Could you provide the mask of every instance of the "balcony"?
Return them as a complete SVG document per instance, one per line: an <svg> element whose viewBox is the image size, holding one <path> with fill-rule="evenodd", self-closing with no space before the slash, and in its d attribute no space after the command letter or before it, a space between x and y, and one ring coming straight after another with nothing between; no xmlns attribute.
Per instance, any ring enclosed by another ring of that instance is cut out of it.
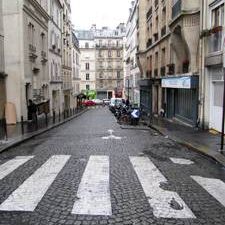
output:
<svg viewBox="0 0 225 225"><path fill-rule="evenodd" d="M46 63L48 61L47 58L47 53L44 51L42 51L41 54L42 58L41 62L44 63Z"/></svg>
<svg viewBox="0 0 225 225"><path fill-rule="evenodd" d="M176 18L181 12L182 6L182 0L177 0L177 2L173 5L172 10L172 19Z"/></svg>

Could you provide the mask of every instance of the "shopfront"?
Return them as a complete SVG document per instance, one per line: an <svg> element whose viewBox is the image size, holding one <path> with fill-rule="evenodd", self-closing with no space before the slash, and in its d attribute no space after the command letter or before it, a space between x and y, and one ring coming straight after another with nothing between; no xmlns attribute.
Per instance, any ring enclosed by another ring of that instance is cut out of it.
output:
<svg viewBox="0 0 225 225"><path fill-rule="evenodd" d="M152 113L152 87L153 81L148 79L144 80L140 80L138 83L140 87L140 106L142 110L144 115L146 116L151 113Z"/></svg>
<svg viewBox="0 0 225 225"><path fill-rule="evenodd" d="M174 119L174 118L194 126L197 124L198 114L198 76L182 76L180 77L171 77L162 79L162 88L166 88L166 114L167 118Z"/></svg>

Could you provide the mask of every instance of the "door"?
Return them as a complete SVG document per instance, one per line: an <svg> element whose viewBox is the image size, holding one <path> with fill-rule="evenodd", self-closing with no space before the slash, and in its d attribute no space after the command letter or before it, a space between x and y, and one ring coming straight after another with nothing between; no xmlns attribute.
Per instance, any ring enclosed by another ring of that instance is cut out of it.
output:
<svg viewBox="0 0 225 225"><path fill-rule="evenodd" d="M173 89L167 89L167 117L169 118L173 118L175 115L175 90Z"/></svg>
<svg viewBox="0 0 225 225"><path fill-rule="evenodd" d="M221 132L222 124L222 118L223 100L223 82L221 81L216 81L212 83L212 98L211 103L212 101L210 116L210 128L212 128L216 130Z"/></svg>

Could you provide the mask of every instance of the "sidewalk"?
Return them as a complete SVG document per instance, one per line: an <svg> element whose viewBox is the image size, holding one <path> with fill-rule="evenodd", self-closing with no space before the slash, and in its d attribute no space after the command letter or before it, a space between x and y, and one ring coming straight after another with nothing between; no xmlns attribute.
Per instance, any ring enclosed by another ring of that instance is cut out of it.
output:
<svg viewBox="0 0 225 225"><path fill-rule="evenodd" d="M220 146L220 135L216 134L212 134L207 131L203 131L195 130L194 128L183 125L177 123L171 122L167 120L162 118L158 118L154 117L153 120L152 128L153 128L162 134L175 141L207 156L210 157L215 160L222 165L225 166L225 151L223 155L219 152Z"/></svg>
<svg viewBox="0 0 225 225"><path fill-rule="evenodd" d="M8 135L8 139L6 140L0 138L0 152L4 151L20 144L27 140L46 132L67 122L79 116L88 110L89 109L84 109L76 112L75 114L68 117L64 119L62 114L60 119L60 121L58 116L56 116L54 124L53 119L52 117L48 118L48 123L46 126L46 122L44 117L38 119L38 130L35 125L31 123L24 123L24 134L22 134L22 131L21 124L18 123L17 125L7 126Z"/></svg>

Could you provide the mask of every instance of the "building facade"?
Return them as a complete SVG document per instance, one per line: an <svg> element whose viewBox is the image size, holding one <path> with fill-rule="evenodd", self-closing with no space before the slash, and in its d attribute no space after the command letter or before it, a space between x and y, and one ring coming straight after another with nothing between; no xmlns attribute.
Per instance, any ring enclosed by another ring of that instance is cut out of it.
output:
<svg viewBox="0 0 225 225"><path fill-rule="evenodd" d="M5 53L5 70L8 75L6 84L7 98L7 102L12 103L15 107L15 113L18 121L20 121L21 117L27 118L27 110L28 100L30 99L37 103L45 102L49 100L49 87L48 64L48 23L49 19L48 10L48 0L17 0L13 1L3 0L3 16L5 35L5 40L4 45L7 50Z"/></svg>
<svg viewBox="0 0 225 225"><path fill-rule="evenodd" d="M61 111L62 113L62 96L63 98L62 91L62 69L61 71L62 65L62 14L63 6L61 0L52 0L48 6L50 18L49 22L48 33L48 38L49 58L48 56L49 64L49 77L50 83L49 88L50 106L51 112L55 111L57 114Z"/></svg>
<svg viewBox="0 0 225 225"><path fill-rule="evenodd" d="M96 56L95 49L95 43L93 33L90 31L76 31L78 40L79 40L81 56L80 54L80 68L81 66L80 74L80 79L81 77L80 88L81 92L88 94L89 91L95 92L96 88L96 75L95 54Z"/></svg>
<svg viewBox="0 0 225 225"><path fill-rule="evenodd" d="M220 132L222 128L223 95L224 82L223 71L223 48L224 26L224 17L225 19L224 10L224 0L206 0L202 6L201 11L202 18L201 25L201 44L200 48L201 56L200 66L201 68L202 78L200 81L200 100L201 104L200 111L201 124L204 129L213 129Z"/></svg>
<svg viewBox="0 0 225 225"><path fill-rule="evenodd" d="M62 59L62 69L63 89L63 110L67 110L71 108L72 102L72 36L71 15L71 11L70 0L63 0L63 18L62 27L63 25L62 34L62 46L63 50Z"/></svg>
<svg viewBox="0 0 225 225"><path fill-rule="evenodd" d="M139 44L138 60L142 76L139 82L141 94L141 106L146 109L146 112L155 115L163 115L170 119L175 119L194 126L198 123L198 102L199 69L200 19L200 1L189 1L179 0L161 1L155 0L149 1L139 0L138 6L139 8L139 30L138 34Z"/></svg>
<svg viewBox="0 0 225 225"><path fill-rule="evenodd" d="M122 98L123 94L123 83L124 73L123 69L124 49L124 43L125 29L124 24L120 24L115 30L111 30L105 26L101 29L94 29L95 40L96 52L96 84L97 98L102 99L106 98L111 99L109 98L115 97Z"/></svg>
<svg viewBox="0 0 225 225"><path fill-rule="evenodd" d="M125 91L125 98L131 100L129 101L135 104L138 105L140 104L140 90L137 82L140 78L140 71L137 64L137 58L136 56L138 44L137 39L138 16L138 10L137 5L138 1L132 1L130 11L130 15L127 23L126 30L127 28L126 35L126 41L125 62L126 60L125 69L124 83Z"/></svg>
<svg viewBox="0 0 225 225"><path fill-rule="evenodd" d="M4 116L4 111L6 99L5 81L6 77L5 71L5 67L4 50L4 38L3 23L2 0L0 0L0 121Z"/></svg>
<svg viewBox="0 0 225 225"><path fill-rule="evenodd" d="M80 51L79 42L74 32L72 32L72 42L73 46L72 51L72 71L73 95L73 108L77 108L78 104L77 98L80 93L81 93L80 86L80 80L81 82L80 75Z"/></svg>
<svg viewBox="0 0 225 225"><path fill-rule="evenodd" d="M96 97L100 99L116 97L122 97L123 93L123 80L124 74L123 70L124 48L124 44L125 28L124 24L120 24L115 30L112 30L107 27L103 27L102 29L97 29L95 24L90 30L82 31L83 30L77 31L76 30L78 38L80 42L81 56L81 90L90 90L95 91Z"/></svg>

